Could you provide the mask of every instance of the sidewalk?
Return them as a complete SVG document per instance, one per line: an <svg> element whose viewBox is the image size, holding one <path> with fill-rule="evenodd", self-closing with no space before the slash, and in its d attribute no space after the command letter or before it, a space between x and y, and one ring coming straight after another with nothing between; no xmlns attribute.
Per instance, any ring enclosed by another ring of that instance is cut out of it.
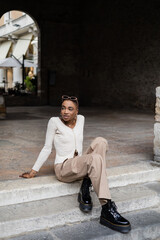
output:
<svg viewBox="0 0 160 240"><path fill-rule="evenodd" d="M140 160L144 161L153 159L153 142L154 134L153 136L154 117L153 113L148 113L137 111L126 111L106 110L98 108L80 108L80 114L85 115L84 144L84 151L90 143L95 137L100 136L104 137L108 140L110 149L107 155L107 167L132 164ZM55 116L59 116L59 108L50 106L42 106L38 107L7 107L7 116L6 120L0 120L0 158L1 162L0 173L0 180L17 179L20 174L25 171L29 171L33 165L44 143L47 124L50 117ZM44 175L53 175L53 161L55 152L54 149L48 160L43 166L39 172L39 176Z"/></svg>

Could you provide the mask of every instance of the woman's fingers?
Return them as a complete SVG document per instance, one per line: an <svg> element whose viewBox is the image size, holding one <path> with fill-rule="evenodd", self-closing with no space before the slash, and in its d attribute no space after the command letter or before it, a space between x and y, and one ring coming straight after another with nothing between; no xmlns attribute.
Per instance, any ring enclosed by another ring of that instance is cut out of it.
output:
<svg viewBox="0 0 160 240"><path fill-rule="evenodd" d="M18 176L20 177L27 178L31 178L30 174L27 172L25 173L24 173Z"/></svg>
<svg viewBox="0 0 160 240"><path fill-rule="evenodd" d="M37 174L37 172L36 171L32 169L30 172L26 172L20 175L19 176L19 177L28 178L32 178L36 176Z"/></svg>

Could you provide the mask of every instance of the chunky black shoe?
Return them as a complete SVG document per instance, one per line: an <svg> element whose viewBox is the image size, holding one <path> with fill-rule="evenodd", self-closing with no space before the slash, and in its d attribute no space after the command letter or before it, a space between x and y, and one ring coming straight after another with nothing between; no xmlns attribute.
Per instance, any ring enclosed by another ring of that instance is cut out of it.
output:
<svg viewBox="0 0 160 240"><path fill-rule="evenodd" d="M80 190L79 195L78 193L78 198L79 206L80 210L86 213L91 211L92 209L93 204L92 201L90 194L90 193L89 189L91 185L91 181L89 177L85 177L83 180Z"/></svg>
<svg viewBox="0 0 160 240"><path fill-rule="evenodd" d="M114 202L110 200L108 200L108 201L104 206L103 204L100 218L100 222L101 224L110 228L114 230L118 231L122 233L127 233L131 230L131 226L129 222L129 221L124 218L117 212L117 208Z"/></svg>

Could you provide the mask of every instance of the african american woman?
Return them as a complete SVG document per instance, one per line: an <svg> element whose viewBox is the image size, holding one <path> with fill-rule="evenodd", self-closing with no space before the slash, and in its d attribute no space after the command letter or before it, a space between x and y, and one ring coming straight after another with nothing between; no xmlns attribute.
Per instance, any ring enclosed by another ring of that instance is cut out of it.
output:
<svg viewBox="0 0 160 240"><path fill-rule="evenodd" d="M102 207L100 219L100 223L110 228L123 233L128 233L131 229L130 223L118 213L115 203L111 200L111 196L107 181L106 168L106 153L108 150L108 144L106 138L98 137L93 140L85 153L82 154L84 121L85 121L84 116L78 114L79 105L77 97L71 96L63 95L61 108L60 117L51 117L48 123L46 135L45 143L31 171L20 175L20 177L27 178L35 177L43 164L48 158L52 150L53 143L57 154L56 155L54 164L55 174L57 179L62 182L68 183L79 180L83 180L78 195L79 209L86 213L91 212L93 204L90 194L90 186L92 185Z"/></svg>

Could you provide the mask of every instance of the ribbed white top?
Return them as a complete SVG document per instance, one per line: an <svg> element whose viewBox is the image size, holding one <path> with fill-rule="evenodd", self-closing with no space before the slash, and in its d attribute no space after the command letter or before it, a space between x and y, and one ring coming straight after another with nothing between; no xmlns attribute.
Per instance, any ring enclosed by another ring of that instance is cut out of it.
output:
<svg viewBox="0 0 160 240"><path fill-rule="evenodd" d="M59 117L53 117L49 120L46 133L46 137L44 146L41 151L32 169L36 171L40 171L39 170L44 163L48 158L52 150L53 144L54 142L54 146L56 151L55 164L60 163L62 163L65 159L70 158L72 158L76 149L78 152L79 157L80 156L82 155L83 137L84 120L84 116L80 115L77 115L77 119L76 124L74 128L70 128L63 123Z"/></svg>

